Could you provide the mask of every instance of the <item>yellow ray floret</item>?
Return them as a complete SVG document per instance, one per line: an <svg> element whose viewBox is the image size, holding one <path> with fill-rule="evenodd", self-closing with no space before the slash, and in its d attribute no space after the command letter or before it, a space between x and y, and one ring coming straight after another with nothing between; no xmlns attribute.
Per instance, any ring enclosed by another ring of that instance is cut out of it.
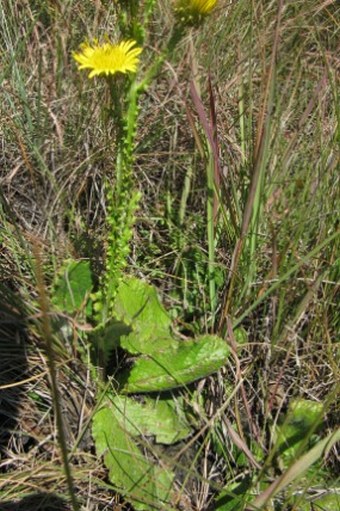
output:
<svg viewBox="0 0 340 511"><path fill-rule="evenodd" d="M92 43L83 43L80 48L79 52L73 52L73 57L78 64L78 69L90 69L89 78L103 74L107 76L119 72L121 73L136 72L139 61L138 57L143 49L136 46L137 42L133 40L129 40L114 44L107 42L100 44L96 41Z"/></svg>
<svg viewBox="0 0 340 511"><path fill-rule="evenodd" d="M208 15L212 11L216 4L218 0L175 0L175 10L180 11L188 16L200 16Z"/></svg>

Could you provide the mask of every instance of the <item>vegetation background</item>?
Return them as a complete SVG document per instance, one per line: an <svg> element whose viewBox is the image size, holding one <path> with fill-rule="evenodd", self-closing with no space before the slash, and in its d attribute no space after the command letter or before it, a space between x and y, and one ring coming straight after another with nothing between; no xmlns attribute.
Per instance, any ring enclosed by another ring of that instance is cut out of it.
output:
<svg viewBox="0 0 340 511"><path fill-rule="evenodd" d="M339 314L336 307L339 273L339 83L340 9L332 0L282 1L220 0L214 12L199 29L188 30L172 61L165 64L155 83L142 98L134 169L136 185L142 194L126 271L154 283L171 313L178 333L213 332L226 337L235 349L232 327L238 327L238 341L242 346L221 372L199 383L206 395L205 416L209 421L224 404L226 393L233 396L224 408L224 425L211 421L181 460L179 483L183 509L245 509L218 507L215 500L227 481L239 482L240 476L258 470L256 482L247 492L260 491L263 480L272 481L283 472L275 456L274 426L295 397L324 404L318 438L339 427ZM103 263L106 211L104 181L115 165L115 150L104 108L108 101L105 84L78 72L70 54L87 38L116 33L115 2L107 0L0 0L1 82L0 219L1 223L0 344L1 367L0 376L1 422L0 509L68 509L67 488L58 442L39 298L48 293L64 260L90 258L99 273ZM74 347L82 341L76 338L73 345L57 353L57 374L75 488L79 503L86 510L132 509L110 486L105 468L93 449L89 426L95 403L96 386L89 367ZM319 508L303 499L336 488L340 457L336 446L317 467L299 480L298 486L283 488L274 509L333 509L334 503ZM172 2L159 1L156 7L144 57L146 61L159 51L173 23ZM227 424L237 424L238 439L248 446L257 463L236 464L233 438ZM209 132L203 120L206 115L218 142L219 177L209 175ZM219 210L212 239L207 232L207 209L214 191ZM36 251L40 252L45 289L37 277ZM200 95L205 114L197 106L192 90ZM222 448L218 448L211 434L216 432Z"/></svg>

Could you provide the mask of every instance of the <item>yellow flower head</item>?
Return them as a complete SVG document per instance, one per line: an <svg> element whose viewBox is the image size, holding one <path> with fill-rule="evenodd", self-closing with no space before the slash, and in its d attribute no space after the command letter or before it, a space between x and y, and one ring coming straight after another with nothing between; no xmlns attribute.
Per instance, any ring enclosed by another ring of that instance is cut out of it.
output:
<svg viewBox="0 0 340 511"><path fill-rule="evenodd" d="M203 17L209 15L216 5L218 0L175 0L174 5L175 12L180 21L187 24L199 24L202 20Z"/></svg>
<svg viewBox="0 0 340 511"><path fill-rule="evenodd" d="M114 44L107 42L100 44L96 40L91 44L87 42L82 44L79 52L73 52L73 57L78 64L78 69L90 69L89 78L102 74L107 76L119 72L123 73L136 72L139 61L138 57L142 49L136 46L137 42L133 40L123 41L118 44Z"/></svg>

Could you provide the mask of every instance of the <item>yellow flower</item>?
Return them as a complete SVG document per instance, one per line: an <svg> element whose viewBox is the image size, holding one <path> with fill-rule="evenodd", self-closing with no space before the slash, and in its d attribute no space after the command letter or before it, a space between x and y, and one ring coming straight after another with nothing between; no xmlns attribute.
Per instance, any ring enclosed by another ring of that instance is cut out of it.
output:
<svg viewBox="0 0 340 511"><path fill-rule="evenodd" d="M218 0L175 0L175 4L174 8L177 15L182 22L190 24L196 24L200 22L204 16L209 15L216 5Z"/></svg>
<svg viewBox="0 0 340 511"><path fill-rule="evenodd" d="M138 57L142 49L136 46L137 42L133 40L123 41L118 44L114 44L107 42L100 44L96 40L91 44L87 42L82 44L79 52L73 52L73 57L78 64L78 69L90 69L89 78L102 74L107 76L119 72L123 73L136 72L139 61Z"/></svg>

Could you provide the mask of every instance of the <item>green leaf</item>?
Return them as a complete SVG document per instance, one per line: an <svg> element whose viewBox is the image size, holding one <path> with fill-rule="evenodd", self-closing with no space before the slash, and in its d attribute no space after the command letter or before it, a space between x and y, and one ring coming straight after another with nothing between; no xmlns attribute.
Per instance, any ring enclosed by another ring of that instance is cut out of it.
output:
<svg viewBox="0 0 340 511"><path fill-rule="evenodd" d="M248 343L248 335L246 331L243 327L239 327L235 329L234 330L234 336L237 343L240 346L244 345Z"/></svg>
<svg viewBox="0 0 340 511"><path fill-rule="evenodd" d="M340 428L338 430L330 434L325 438L321 440L311 449L305 454L295 461L286 471L270 484L268 488L256 497L254 501L249 506L249 511L253 511L258 509L262 509L266 502L267 502L290 484L297 481L310 467L324 455L326 455L335 444L340 441Z"/></svg>
<svg viewBox="0 0 340 511"><path fill-rule="evenodd" d="M176 348L178 343L170 334L171 320L158 298L157 293L154 287L139 279L132 277L127 277L120 285L115 300L113 312L116 319L132 327L133 333L121 339L121 346L133 354L151 354L162 349Z"/></svg>
<svg viewBox="0 0 340 511"><path fill-rule="evenodd" d="M103 361L106 365L113 349L120 347L132 354L139 354L152 353L163 349L176 348L179 342L170 336L170 327L171 321L158 299L156 291L153 287L142 281L135 278L127 277L119 286L113 309L114 317L105 324L101 324L92 331L89 337L94 348L101 351Z"/></svg>
<svg viewBox="0 0 340 511"><path fill-rule="evenodd" d="M241 482L231 484L224 488L218 496L215 501L215 511L242 511L244 508L246 503L250 500L251 496L250 490L252 486L252 480L250 476L245 476Z"/></svg>
<svg viewBox="0 0 340 511"><path fill-rule="evenodd" d="M290 402L288 411L282 423L278 426L276 431L277 441L276 445L282 461L285 467L289 466L291 462L295 460L298 455L303 453L299 452L304 446L308 448L308 444L306 443L306 439L310 441L318 439L313 434L320 423L323 415L323 404L314 401L302 399L296 399Z"/></svg>
<svg viewBox="0 0 340 511"><path fill-rule="evenodd" d="M310 499L302 498L304 499L298 498L292 499L292 509L299 509L299 511L338 511L340 508L340 489L336 489L333 493L327 493L318 498L308 498Z"/></svg>
<svg viewBox="0 0 340 511"><path fill-rule="evenodd" d="M218 337L212 336L204 336L195 341L182 341L177 349L173 349L161 351L149 356L141 357L137 359L131 371L123 376L123 392L128 393L162 391L186 385L196 380L207 376L219 370L226 362L229 353L229 349L225 341Z"/></svg>
<svg viewBox="0 0 340 511"><path fill-rule="evenodd" d="M136 510L142 510L163 509L167 511L171 511L171 498L174 475L170 470L157 466L144 456L136 443L126 430L122 428L112 408L107 407L98 411L94 416L92 432L95 441L97 456L104 456L104 462L109 471L109 479L118 489L133 505Z"/></svg>
<svg viewBox="0 0 340 511"><path fill-rule="evenodd" d="M122 336L120 340L120 346L131 354L138 355L142 354L151 355L159 351L163 350L176 349L179 345L178 341L169 335L165 336L158 336L157 331L157 326L155 325L153 334L150 333L149 337L145 337L145 332L140 331L136 332L133 332L128 335Z"/></svg>
<svg viewBox="0 0 340 511"><path fill-rule="evenodd" d="M134 399L124 396L117 395L111 399L111 407L114 414L121 426L133 436L143 435L144 436L155 436L158 443L171 444L182 440L190 435L192 431L185 414L183 398L173 399L156 399L146 398L143 403L139 402Z"/></svg>
<svg viewBox="0 0 340 511"><path fill-rule="evenodd" d="M80 261L70 260L65 265L55 281L52 291L52 303L60 310L68 314L73 315L84 309L86 305L93 286L89 261Z"/></svg>
<svg viewBox="0 0 340 511"><path fill-rule="evenodd" d="M289 424L295 427L304 433L313 426L315 422L319 421L322 417L323 411L323 404L318 402L313 401L304 399L296 399L291 401L288 412L288 418Z"/></svg>
<svg viewBox="0 0 340 511"><path fill-rule="evenodd" d="M106 365L113 350L120 346L121 340L124 336L128 335L131 331L131 327L122 322L114 320L112 320L104 324L100 324L89 333L89 339L94 350L102 350L102 355L104 364Z"/></svg>

